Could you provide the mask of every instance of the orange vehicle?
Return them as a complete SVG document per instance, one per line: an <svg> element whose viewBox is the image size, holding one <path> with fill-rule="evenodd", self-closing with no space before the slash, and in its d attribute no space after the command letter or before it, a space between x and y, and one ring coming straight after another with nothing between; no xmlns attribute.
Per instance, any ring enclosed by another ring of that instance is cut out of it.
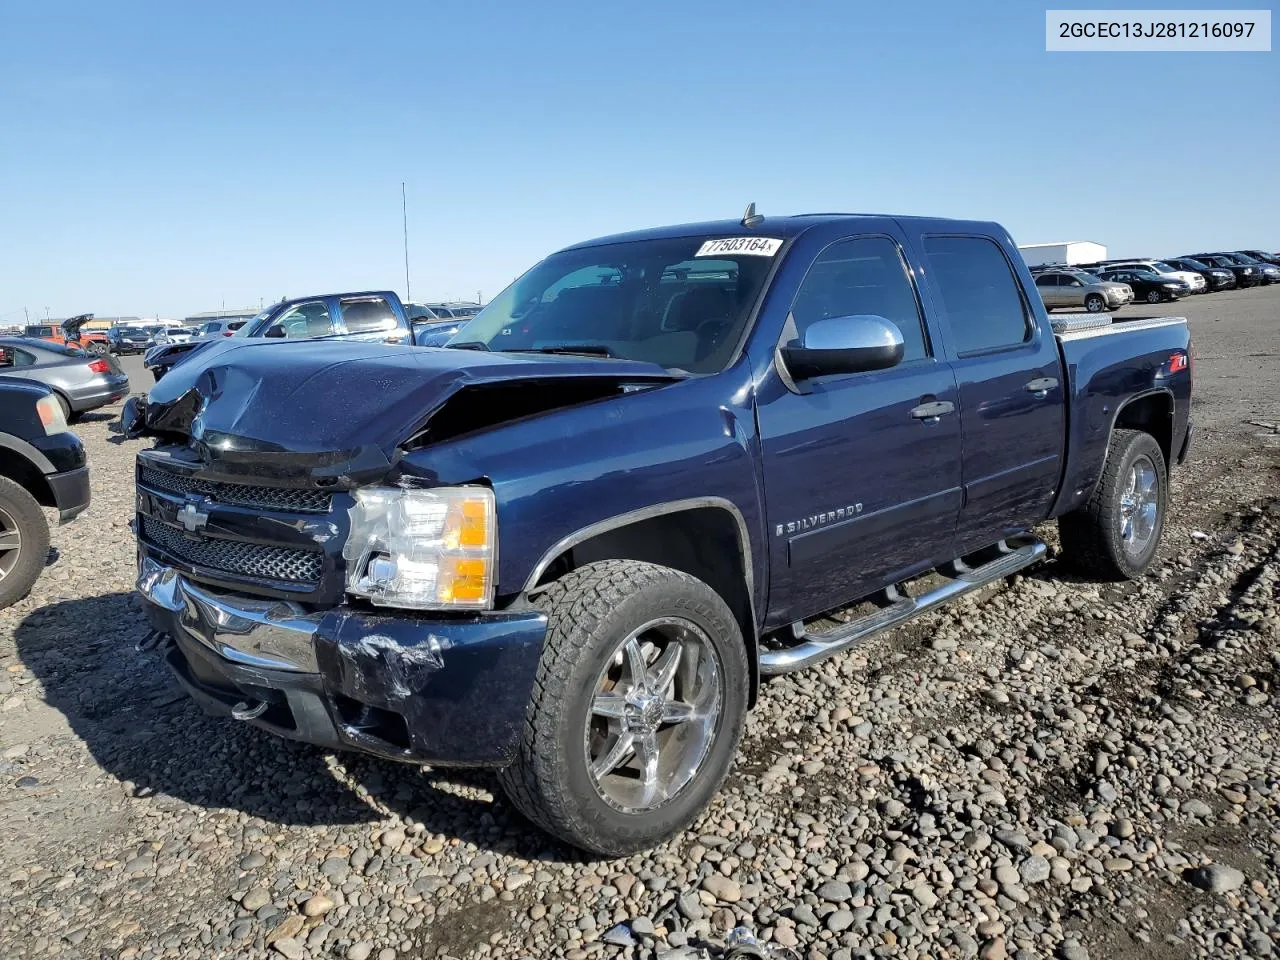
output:
<svg viewBox="0 0 1280 960"><path fill-rule="evenodd" d="M27 325L24 332L25 336L77 347L88 352L101 354L108 352L108 341L104 331L82 331L83 326L94 318L94 314L85 314L69 318L58 323Z"/></svg>

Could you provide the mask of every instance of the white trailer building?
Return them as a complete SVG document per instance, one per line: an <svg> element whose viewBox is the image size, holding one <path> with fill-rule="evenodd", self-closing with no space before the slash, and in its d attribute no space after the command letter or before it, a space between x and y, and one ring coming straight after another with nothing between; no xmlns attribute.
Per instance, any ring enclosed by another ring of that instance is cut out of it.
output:
<svg viewBox="0 0 1280 960"><path fill-rule="evenodd" d="M1107 250L1105 245L1089 241L1071 241L1067 242L1022 245L1018 247L1028 267L1043 264L1064 264L1071 265L1085 263L1092 263L1107 259Z"/></svg>

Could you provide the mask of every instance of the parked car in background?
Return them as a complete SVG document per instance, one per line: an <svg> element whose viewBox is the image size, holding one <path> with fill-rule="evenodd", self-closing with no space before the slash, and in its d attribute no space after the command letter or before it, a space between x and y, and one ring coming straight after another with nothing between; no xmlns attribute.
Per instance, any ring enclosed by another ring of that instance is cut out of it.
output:
<svg viewBox="0 0 1280 960"><path fill-rule="evenodd" d="M1227 268L1214 266L1192 258L1165 258L1164 262L1181 271L1188 271L1200 274L1205 280L1209 291L1217 291L1237 288L1237 281L1233 272Z"/></svg>
<svg viewBox="0 0 1280 960"><path fill-rule="evenodd" d="M1256 266L1261 272L1264 284L1271 284L1280 283L1280 267L1266 260L1261 260L1243 252L1231 252L1223 254L1238 263Z"/></svg>
<svg viewBox="0 0 1280 960"><path fill-rule="evenodd" d="M1149 270L1129 267L1131 268L1108 269L1099 274L1102 280L1127 284L1134 292L1136 298L1144 300L1149 303L1158 303L1164 301L1173 301L1189 295L1191 291L1189 284L1181 280Z"/></svg>
<svg viewBox="0 0 1280 960"><path fill-rule="evenodd" d="M1148 259L1107 260L1104 268L1109 270L1122 269L1135 269L1146 270L1166 278L1179 280L1186 283L1191 293L1204 293L1209 291L1206 279L1197 272L1180 270L1163 261Z"/></svg>
<svg viewBox="0 0 1280 960"><path fill-rule="evenodd" d="M76 434L69 430L58 399L47 386L7 375L11 368L3 366L4 347L0 345L0 610L25 596L46 566L51 534L42 508L56 508L61 522L68 522L90 505L89 471L85 449Z"/></svg>
<svg viewBox="0 0 1280 960"><path fill-rule="evenodd" d="M144 355L144 364L157 381L176 365L192 354L222 345L235 344L244 339L328 339L406 343L414 343L413 332L398 296L392 291L369 291L311 296L285 300L273 305L245 324L230 337L211 337L155 346Z"/></svg>
<svg viewBox="0 0 1280 960"><path fill-rule="evenodd" d="M1059 307L1083 307L1091 313L1099 313L1109 309L1117 309L1131 302L1135 295L1133 290L1123 283L1108 282L1084 271L1035 271L1035 285L1047 311Z"/></svg>
<svg viewBox="0 0 1280 960"><path fill-rule="evenodd" d="M1211 266L1230 269L1235 276L1239 287L1244 288L1256 286L1264 282L1264 277L1260 266L1255 263L1245 263L1237 261L1233 256L1219 253L1201 253L1187 256L1205 263Z"/></svg>
<svg viewBox="0 0 1280 960"><path fill-rule="evenodd" d="M108 330L107 335L108 348L110 352L119 355L133 355L142 353L155 343L145 328L134 326L114 326Z"/></svg>
<svg viewBox="0 0 1280 960"><path fill-rule="evenodd" d="M415 345L426 346L441 346L464 326L468 319L462 318L440 317L426 303L408 302L403 305L412 328Z"/></svg>
<svg viewBox="0 0 1280 960"><path fill-rule="evenodd" d="M81 414L122 399L130 391L128 378L111 354L92 354L77 347L27 338L0 338L0 371L5 375L44 384L54 391L66 420L71 423Z"/></svg>
<svg viewBox="0 0 1280 960"><path fill-rule="evenodd" d="M1270 264L1274 266L1280 267L1280 253L1268 253L1264 251L1252 250L1243 250L1239 252L1261 262Z"/></svg>
<svg viewBox="0 0 1280 960"><path fill-rule="evenodd" d="M198 332L195 328L176 326L163 328L155 334L154 340L157 345L187 343L194 339Z"/></svg>
<svg viewBox="0 0 1280 960"><path fill-rule="evenodd" d="M755 217L667 227L587 241L545 257L484 308L444 350L314 341L277 348L232 341L199 351L121 413L123 434L157 441L137 454L138 593L174 679L209 710L287 737L419 764L494 767L512 803L542 829L598 856L623 857L670 838L696 821L728 775L760 678L802 669L1038 562L1047 547L1032 531L1057 518L1063 561L1097 578L1137 579L1153 564L1166 518L1169 470L1188 453L1192 377L1188 325L1178 318L1112 326L1107 317L1047 317L1012 238L997 223L875 216ZM821 683L794 687L831 697Z"/></svg>
<svg viewBox="0 0 1280 960"><path fill-rule="evenodd" d="M428 303L427 305L435 314L438 319L455 319L468 320L480 312L483 308L482 304L471 302L455 301L451 302Z"/></svg>
<svg viewBox="0 0 1280 960"><path fill-rule="evenodd" d="M105 331L84 331L85 324L94 319L94 314L83 314L54 323L27 325L24 330L25 337L46 340L53 343L76 346L93 353L106 353L108 349L108 341Z"/></svg>
<svg viewBox="0 0 1280 960"><path fill-rule="evenodd" d="M248 321L247 319L218 319L203 322L197 330L196 337L200 338L222 336L230 336L243 327Z"/></svg>

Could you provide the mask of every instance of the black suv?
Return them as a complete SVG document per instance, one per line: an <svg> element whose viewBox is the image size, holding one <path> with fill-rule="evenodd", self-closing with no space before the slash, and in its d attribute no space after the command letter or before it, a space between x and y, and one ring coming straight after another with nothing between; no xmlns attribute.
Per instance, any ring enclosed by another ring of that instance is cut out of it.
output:
<svg viewBox="0 0 1280 960"><path fill-rule="evenodd" d="M1264 278L1261 266L1256 263L1250 264L1237 260L1234 255L1222 253L1199 253L1189 257L1213 267L1230 269L1237 279L1238 286L1242 288L1256 286L1262 283Z"/></svg>
<svg viewBox="0 0 1280 960"><path fill-rule="evenodd" d="M1215 266L1194 258L1182 257L1178 258L1166 258L1162 261L1179 270L1197 273L1204 277L1209 291L1218 291L1226 289L1233 289L1237 287L1237 280L1235 274L1228 268Z"/></svg>
<svg viewBox="0 0 1280 960"><path fill-rule="evenodd" d="M27 593L45 566L51 534L42 507L57 507L62 523L72 519L88 507L90 500L89 473L85 451L78 437L68 429L57 397L48 387L29 381L0 376L0 491L0 609L9 606Z"/></svg>

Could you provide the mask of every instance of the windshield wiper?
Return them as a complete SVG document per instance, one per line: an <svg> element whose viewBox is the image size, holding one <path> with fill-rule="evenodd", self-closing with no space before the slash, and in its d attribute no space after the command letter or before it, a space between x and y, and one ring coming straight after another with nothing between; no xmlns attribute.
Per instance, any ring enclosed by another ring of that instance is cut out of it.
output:
<svg viewBox="0 0 1280 960"><path fill-rule="evenodd" d="M466 341L446 345L450 348L455 349L466 349L490 352L489 346L485 343L481 341Z"/></svg>
<svg viewBox="0 0 1280 960"><path fill-rule="evenodd" d="M609 358L617 358L610 348L601 344L566 344L540 347L514 348L503 352L520 352L550 354L577 355L594 356Z"/></svg>

